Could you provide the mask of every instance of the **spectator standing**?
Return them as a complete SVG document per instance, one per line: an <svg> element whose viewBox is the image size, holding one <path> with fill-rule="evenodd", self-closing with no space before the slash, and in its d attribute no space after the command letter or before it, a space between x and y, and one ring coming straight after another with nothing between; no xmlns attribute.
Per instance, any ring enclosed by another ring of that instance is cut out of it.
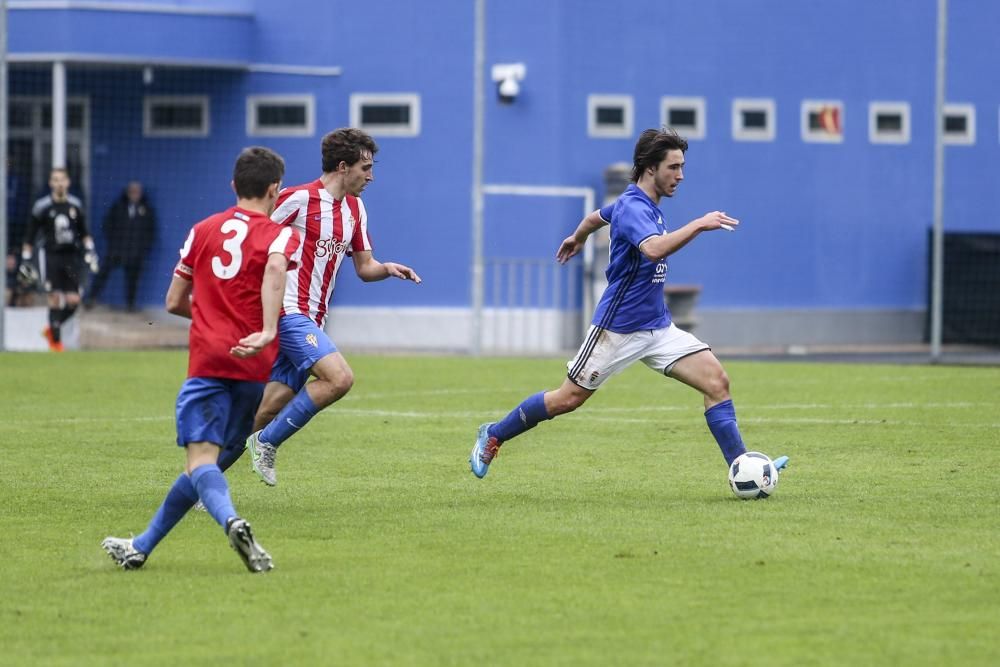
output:
<svg viewBox="0 0 1000 667"><path fill-rule="evenodd" d="M104 265L96 277L87 298L87 307L92 306L102 292L112 271L120 267L124 271L126 306L129 311L135 311L138 283L149 251L156 233L156 223L155 212L148 200L142 182L132 180L108 211L104 219L103 228L107 246L107 251Z"/></svg>

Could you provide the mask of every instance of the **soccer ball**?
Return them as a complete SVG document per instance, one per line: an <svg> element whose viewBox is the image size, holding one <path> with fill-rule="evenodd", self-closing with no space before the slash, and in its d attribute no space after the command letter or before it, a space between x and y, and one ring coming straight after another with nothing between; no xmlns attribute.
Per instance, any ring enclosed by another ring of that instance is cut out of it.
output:
<svg viewBox="0 0 1000 667"><path fill-rule="evenodd" d="M729 483L736 496L742 499L768 498L775 491L778 481L778 472L770 458L760 452L746 452L735 459L730 466L729 473Z"/></svg>

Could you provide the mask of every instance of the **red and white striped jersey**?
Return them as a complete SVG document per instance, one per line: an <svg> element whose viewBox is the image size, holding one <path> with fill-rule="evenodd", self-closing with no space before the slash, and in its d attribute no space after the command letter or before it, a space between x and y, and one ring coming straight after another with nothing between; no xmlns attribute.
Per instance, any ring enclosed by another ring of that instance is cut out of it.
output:
<svg viewBox="0 0 1000 667"><path fill-rule="evenodd" d="M371 251L372 247L367 228L367 215L363 202L357 197L348 194L341 200L335 200L325 188L320 179L310 183L282 189L271 219L277 223L292 226L299 231L303 241L294 259L296 267L288 271L282 314L305 314L322 329L325 324L337 274L345 256L354 252Z"/></svg>

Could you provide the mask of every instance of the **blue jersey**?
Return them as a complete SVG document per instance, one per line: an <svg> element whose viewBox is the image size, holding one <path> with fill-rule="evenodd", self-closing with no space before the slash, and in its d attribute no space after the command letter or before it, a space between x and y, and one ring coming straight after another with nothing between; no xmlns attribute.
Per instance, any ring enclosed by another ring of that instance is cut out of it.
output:
<svg viewBox="0 0 1000 667"><path fill-rule="evenodd" d="M666 259L656 262L651 261L639 251L639 245L648 238L666 233L659 207L635 184L631 184L614 204L601 208L600 217L610 222L610 256L606 274L608 285L597 306L592 322L595 326L618 333L626 333L664 328L670 325L671 320L664 298L664 286L667 270Z"/></svg>

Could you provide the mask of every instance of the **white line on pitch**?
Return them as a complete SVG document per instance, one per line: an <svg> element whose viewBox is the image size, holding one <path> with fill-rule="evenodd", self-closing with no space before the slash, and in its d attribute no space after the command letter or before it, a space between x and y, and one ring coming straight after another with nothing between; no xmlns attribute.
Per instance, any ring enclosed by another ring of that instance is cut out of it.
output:
<svg viewBox="0 0 1000 667"><path fill-rule="evenodd" d="M662 406L630 409L626 408L606 408L596 407L582 410L573 414L571 420L626 423L689 423L692 417L700 416L700 407ZM947 422L877 419L860 419L848 417L834 418L817 418L801 417L793 418L748 416L745 408L739 422L746 424L805 424L828 425L897 425L910 426L921 425L941 427L971 427L1000 428L1000 423L976 422ZM425 419L469 419L475 421L502 416L504 410L458 411L408 411L371 408L352 408L344 406L335 406L320 413L325 418L351 417L372 418ZM173 422L174 416L169 413L157 416L67 417L43 420L45 424L125 423L142 423ZM696 413L689 416L677 415L658 417L646 417L624 416L620 413L641 413L685 412ZM912 404L914 408L927 407L920 404ZM850 405L847 409L858 407Z"/></svg>

